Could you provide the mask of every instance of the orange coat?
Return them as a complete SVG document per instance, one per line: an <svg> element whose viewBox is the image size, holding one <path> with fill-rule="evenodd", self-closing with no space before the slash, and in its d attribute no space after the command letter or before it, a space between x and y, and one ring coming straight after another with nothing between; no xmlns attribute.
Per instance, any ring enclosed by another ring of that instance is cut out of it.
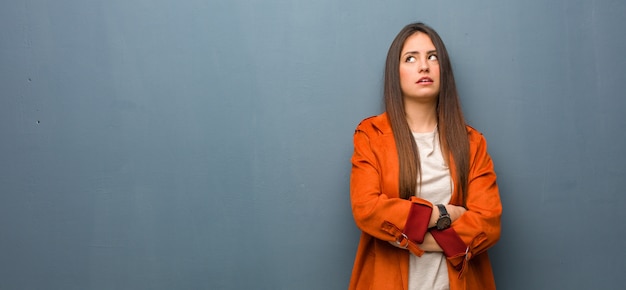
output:
<svg viewBox="0 0 626 290"><path fill-rule="evenodd" d="M399 162L393 134L386 113L365 119L358 125L355 132L350 189L352 210L356 224L362 232L355 260L349 289L408 289L409 251L420 257L423 252L416 241L406 239L405 229L411 208L419 205L428 210L428 217L433 206L430 202L416 197L406 200L399 198ZM447 239L436 239L447 257L450 289L495 289L495 283L487 251L492 246L500 239L500 220L502 209L492 161L487 152L487 145L485 139L481 133L468 126L470 149L470 165L468 194L466 204L467 211L446 230ZM450 204L460 205L461 201L456 189L459 188L455 173L454 162L449 163L454 185ZM390 242L399 242L409 250L391 246Z"/></svg>

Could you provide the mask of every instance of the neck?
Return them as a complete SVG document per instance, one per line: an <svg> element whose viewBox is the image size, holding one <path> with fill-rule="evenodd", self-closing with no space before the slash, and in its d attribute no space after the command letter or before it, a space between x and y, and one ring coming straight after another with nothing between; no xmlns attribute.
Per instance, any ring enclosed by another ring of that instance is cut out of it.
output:
<svg viewBox="0 0 626 290"><path fill-rule="evenodd" d="M436 108L436 102L425 103L409 102L405 102L405 112L408 124L412 132L418 133L422 133L433 132L436 127L438 122Z"/></svg>

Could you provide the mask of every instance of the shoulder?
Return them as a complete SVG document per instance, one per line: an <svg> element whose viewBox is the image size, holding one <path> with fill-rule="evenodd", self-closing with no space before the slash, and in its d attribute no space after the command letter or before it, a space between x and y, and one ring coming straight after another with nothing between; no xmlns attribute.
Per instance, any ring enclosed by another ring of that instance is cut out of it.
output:
<svg viewBox="0 0 626 290"><path fill-rule="evenodd" d="M485 138L482 132L479 131L473 127L468 125L466 125L467 130L468 134L468 138L470 145L470 149L471 151L480 150L486 150L487 143Z"/></svg>
<svg viewBox="0 0 626 290"><path fill-rule="evenodd" d="M471 141L484 138L482 132L479 131L473 127L469 125L466 125L466 127L470 141L471 143Z"/></svg>
<svg viewBox="0 0 626 290"><path fill-rule="evenodd" d="M360 131L365 133L368 135L382 135L386 134L391 133L391 128L386 112L378 115L369 117L362 120L357 126L355 131L358 132Z"/></svg>

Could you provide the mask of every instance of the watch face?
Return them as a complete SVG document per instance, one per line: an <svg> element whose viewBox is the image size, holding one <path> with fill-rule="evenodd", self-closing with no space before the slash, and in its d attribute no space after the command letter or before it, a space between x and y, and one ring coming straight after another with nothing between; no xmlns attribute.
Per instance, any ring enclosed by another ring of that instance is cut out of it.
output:
<svg viewBox="0 0 626 290"><path fill-rule="evenodd" d="M439 219L438 218L437 224L438 225L436 225L439 230L447 229L451 224L451 221L449 217L443 217Z"/></svg>

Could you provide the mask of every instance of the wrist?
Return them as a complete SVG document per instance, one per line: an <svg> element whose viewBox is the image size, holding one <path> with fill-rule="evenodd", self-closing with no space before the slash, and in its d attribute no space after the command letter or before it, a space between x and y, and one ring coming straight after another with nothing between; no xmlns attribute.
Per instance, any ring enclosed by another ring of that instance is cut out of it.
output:
<svg viewBox="0 0 626 290"><path fill-rule="evenodd" d="M436 206L439 210L439 214L438 218L436 222L436 228L439 230L443 230L449 228L452 222L451 216L448 212L446 206L441 204L437 204Z"/></svg>
<svg viewBox="0 0 626 290"><path fill-rule="evenodd" d="M436 205L433 204L432 208L431 217L428 226L428 228L432 228L435 227L440 214L439 209Z"/></svg>

